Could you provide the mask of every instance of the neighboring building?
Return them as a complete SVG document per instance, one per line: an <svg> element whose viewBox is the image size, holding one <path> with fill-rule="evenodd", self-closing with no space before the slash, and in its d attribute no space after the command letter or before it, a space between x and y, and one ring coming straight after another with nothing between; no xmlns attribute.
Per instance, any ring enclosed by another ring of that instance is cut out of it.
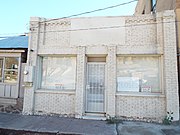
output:
<svg viewBox="0 0 180 135"><path fill-rule="evenodd" d="M167 1L161 0L139 0L136 7L135 11L135 15L146 14L151 14L153 12L162 12L166 10L176 10L180 8L180 0L165 0Z"/></svg>
<svg viewBox="0 0 180 135"><path fill-rule="evenodd" d="M22 87L22 80L21 80L23 76L21 76L22 66L23 68L24 63L26 63L27 56L28 42L28 37L26 36L16 36L14 37L10 37L0 40L0 99L1 111L4 111L4 106L1 105L5 105L6 108L9 105L16 105L19 98L23 98L24 91L24 87Z"/></svg>
<svg viewBox="0 0 180 135"><path fill-rule="evenodd" d="M84 118L92 116L111 116L124 117L138 119L143 119L162 120L165 116L167 111L173 111L174 120L178 120L179 116L178 82L176 54L176 42L175 19L175 15L173 11L168 11L154 15L145 15L121 17L95 17L83 18L61 19L47 20L43 18L31 18L30 25L29 50L27 66L24 73L25 73L24 79L26 87L25 89L23 114L47 114L51 115L55 114L73 116L77 118Z"/></svg>

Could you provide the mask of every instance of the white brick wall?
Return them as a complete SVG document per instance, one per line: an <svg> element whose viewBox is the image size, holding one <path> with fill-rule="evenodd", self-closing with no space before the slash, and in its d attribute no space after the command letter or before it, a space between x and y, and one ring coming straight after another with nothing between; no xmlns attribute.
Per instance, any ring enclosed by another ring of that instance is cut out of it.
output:
<svg viewBox="0 0 180 135"><path fill-rule="evenodd" d="M164 65L164 79L166 98L166 107L167 111L169 111L173 112L174 121L175 120L179 120L179 106L178 87L178 82L177 63L177 59L176 40L176 34L175 17L175 13L171 11L165 11L164 14L163 18L164 26Z"/></svg>
<svg viewBox="0 0 180 135"><path fill-rule="evenodd" d="M62 19L60 20L52 21L45 23L41 23L40 26L40 35L39 42L40 46L39 50L40 50L47 48L51 48L49 49L55 48L53 49L57 48L64 47L69 47L70 43L70 32L65 30L68 30L70 28L71 24L69 20L64 20L66 19L62 20Z"/></svg>
<svg viewBox="0 0 180 135"><path fill-rule="evenodd" d="M86 67L85 63L86 65L85 52L85 47L80 47L78 48L77 63L77 73L76 88L76 92L75 107L75 112L76 118L81 118L83 114L85 111L84 105L85 97L84 99L85 95L85 73Z"/></svg>
<svg viewBox="0 0 180 135"><path fill-rule="evenodd" d="M106 98L107 105L106 112L107 110L107 115L114 116L115 116L115 101L116 85L116 46L110 46L112 47L108 47L107 65L107 81L108 79L107 84L106 94L107 100Z"/></svg>
<svg viewBox="0 0 180 135"><path fill-rule="evenodd" d="M23 114L33 114L33 105L34 107L33 101L34 93L32 89L33 88L30 88L26 87L24 93L23 109Z"/></svg>
<svg viewBox="0 0 180 135"><path fill-rule="evenodd" d="M106 92L106 114L113 116L140 117L144 117L156 119L162 118L166 115L166 111L173 111L175 120L179 119L178 102L177 72L176 51L175 19L172 10L165 13L159 13L156 15L145 15L125 17L115 17L83 18L79 18L51 21L40 23L40 27L38 27L37 21L42 21L46 19L32 18L31 25L30 44L29 49L34 51L29 51L28 64L36 67L33 87L27 88L26 86L23 112L28 114L39 113L42 111L42 113L72 114L79 118L83 116L85 112L85 88L86 66L86 55L96 55L106 56L107 77ZM134 96L130 94L126 96L116 93L116 55L135 55L143 55L151 54L156 55L161 55L162 59L162 68L163 84L162 88L163 92L159 95L155 96L150 95L142 96ZM37 55L41 55L43 56L50 55L63 56L68 54L77 56L76 90L74 95L70 95L61 93L55 94L51 94L51 92L38 93L37 87L37 83L39 79ZM106 27L111 27L113 26L120 26L117 28L97 29L93 29L91 28Z"/></svg>
<svg viewBox="0 0 180 135"><path fill-rule="evenodd" d="M38 114L47 114L51 115L55 114L71 116L71 117L74 116L75 112L75 93L69 93L71 94L65 93L60 93L42 92L39 92L35 93L35 105L34 103L35 109L34 107L35 112L33 113Z"/></svg>
<svg viewBox="0 0 180 135"><path fill-rule="evenodd" d="M162 120L166 114L165 106L165 104L166 106L165 97L161 97L147 96L127 96L119 95L117 96L116 97L116 116L126 117L133 118L141 118L139 119L147 118L145 119L150 118L158 120Z"/></svg>
<svg viewBox="0 0 180 135"><path fill-rule="evenodd" d="M155 45L157 44L157 39L155 35L156 35L156 25L154 25L156 22L155 18L152 16L147 16L143 15L145 16L131 17L126 18L126 45L131 45L131 44L140 46L149 45L156 47Z"/></svg>

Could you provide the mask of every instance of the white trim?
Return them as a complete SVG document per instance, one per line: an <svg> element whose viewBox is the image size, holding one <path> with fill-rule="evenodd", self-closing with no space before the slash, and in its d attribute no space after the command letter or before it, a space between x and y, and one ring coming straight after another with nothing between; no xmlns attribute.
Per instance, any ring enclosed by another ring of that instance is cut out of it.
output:
<svg viewBox="0 0 180 135"><path fill-rule="evenodd" d="M4 84L5 85L14 85L14 86L18 84L18 82L14 83L1 82L0 81L0 85Z"/></svg>
<svg viewBox="0 0 180 135"><path fill-rule="evenodd" d="M87 62L87 65L97 64L100 65L106 65L106 62Z"/></svg>
<svg viewBox="0 0 180 135"><path fill-rule="evenodd" d="M128 54L122 55L124 54L120 55L117 55L116 57L116 61L117 63L117 58L120 57L157 57L159 65L158 64L159 78L160 79L159 86L159 92L163 94L166 92L162 89L164 89L164 84L163 75L164 71L163 70L164 65L163 64L163 55L161 54L151 54L153 55L149 54L136 54L138 55L134 54L132 54L126 55ZM117 79L118 75L117 74L117 70L116 73L116 86L117 84ZM120 92L118 91L117 90L117 86L116 88L116 92ZM116 69L118 65L116 63ZM143 92L139 92L137 93L141 93ZM119 91L122 92L124 91Z"/></svg>
<svg viewBox="0 0 180 135"><path fill-rule="evenodd" d="M21 57L21 53L20 52L18 53L10 52L4 53L6 52L2 53L4 52L0 53L0 57Z"/></svg>
<svg viewBox="0 0 180 135"><path fill-rule="evenodd" d="M61 54L56 54L52 53L54 54L48 54L50 53L46 54L41 53L43 54L39 53L37 54L41 57L59 57L57 58L62 57L77 57L77 54L68 54L70 53L66 54L67 53Z"/></svg>
<svg viewBox="0 0 180 135"><path fill-rule="evenodd" d="M108 76L108 71L106 61L105 64L105 84L104 97L104 111L106 115L107 111L107 101L108 103L107 99L109 98L107 96L108 92L107 94L108 83L108 79L107 74ZM106 60L107 62L107 58L106 56Z"/></svg>
<svg viewBox="0 0 180 135"><path fill-rule="evenodd" d="M58 90L60 91L54 90L48 90L42 89L39 89L35 90L35 93L41 93L54 94L75 94L75 90Z"/></svg>
<svg viewBox="0 0 180 135"><path fill-rule="evenodd" d="M19 66L18 69L18 76L17 83L18 81L17 85L18 93L18 98L20 93L20 88L21 74L21 55L18 60L19 60L18 65Z"/></svg>
<svg viewBox="0 0 180 135"><path fill-rule="evenodd" d="M4 76L5 63L5 57L2 57L3 61L3 65L2 69L3 67L2 72L2 83L4 83L5 75Z"/></svg>
<svg viewBox="0 0 180 135"><path fill-rule="evenodd" d="M151 57L155 56L154 57L160 56L159 57L163 55L164 54L156 54L152 53L154 54L116 54L117 57L130 56L128 57L133 56L139 57L146 56L153 56Z"/></svg>
<svg viewBox="0 0 180 135"><path fill-rule="evenodd" d="M10 50L6 49L8 50L0 50L0 52L11 53L18 53L25 52L24 48L23 50L13 50L15 49Z"/></svg>
<svg viewBox="0 0 180 135"><path fill-rule="evenodd" d="M96 114L101 113L106 113L106 62L87 62L86 65L86 78L85 87L86 85L85 90L85 113L98 113ZM103 112L88 112L87 109L87 88L88 76L88 72L89 68L88 70L88 65L92 65L93 64L100 65L104 65L104 84L105 82L104 89L104 96L103 94L104 98L103 107Z"/></svg>
<svg viewBox="0 0 180 135"><path fill-rule="evenodd" d="M159 57L159 68L160 78L159 76L160 80L160 90L162 94L165 94L165 88L164 84L165 82L164 75L165 71L164 73L164 66L165 68L164 63L164 59L163 61L164 57L163 59L164 56L162 55L160 56Z"/></svg>
<svg viewBox="0 0 180 135"><path fill-rule="evenodd" d="M130 92L120 92L116 93L116 96L123 96L134 97L132 96L139 97L165 97L165 95L160 93L144 93L140 92L142 93L138 92L134 93Z"/></svg>

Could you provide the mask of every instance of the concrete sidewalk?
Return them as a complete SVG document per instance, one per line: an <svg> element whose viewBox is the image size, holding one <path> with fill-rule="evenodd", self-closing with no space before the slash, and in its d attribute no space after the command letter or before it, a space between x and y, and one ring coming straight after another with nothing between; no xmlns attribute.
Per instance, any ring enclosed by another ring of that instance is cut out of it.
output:
<svg viewBox="0 0 180 135"><path fill-rule="evenodd" d="M135 121L137 122L131 121L123 121L117 125L117 129L118 135L180 135L180 124L179 122L173 123L170 125L166 125L153 123L139 122Z"/></svg>
<svg viewBox="0 0 180 135"><path fill-rule="evenodd" d="M88 120L79 119L71 118L65 118L54 116L29 116L25 115L15 114L0 113L0 130L4 130L2 129L9 130L30 131L32 132L47 133L42 135L48 135L52 133L51 135L63 134L74 135L128 135L180 135L180 122L173 123L172 125L167 125L151 123L132 121L120 121L120 123L114 124L109 124L108 125L106 121ZM32 134L33 135L39 135L37 134ZM18 134L13 134L16 135L20 135ZM27 135L31 135L31 134L27 134Z"/></svg>
<svg viewBox="0 0 180 135"><path fill-rule="evenodd" d="M116 129L116 125L114 124L107 124L107 122L105 121L90 120L86 120L71 118L65 118L53 116L29 116L17 114L14 114L0 113L0 128L3 129L22 130L26 131L43 132L49 133L66 134L71 134L100 135L115 135L117 134Z"/></svg>

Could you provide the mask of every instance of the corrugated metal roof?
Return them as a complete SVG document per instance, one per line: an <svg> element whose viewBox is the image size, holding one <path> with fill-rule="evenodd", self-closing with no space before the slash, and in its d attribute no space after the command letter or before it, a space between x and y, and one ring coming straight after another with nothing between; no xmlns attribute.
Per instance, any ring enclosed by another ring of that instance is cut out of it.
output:
<svg viewBox="0 0 180 135"><path fill-rule="evenodd" d="M0 40L0 49L3 48L9 49L14 48L14 49L19 48L28 48L28 36L16 36L14 37L10 37Z"/></svg>

